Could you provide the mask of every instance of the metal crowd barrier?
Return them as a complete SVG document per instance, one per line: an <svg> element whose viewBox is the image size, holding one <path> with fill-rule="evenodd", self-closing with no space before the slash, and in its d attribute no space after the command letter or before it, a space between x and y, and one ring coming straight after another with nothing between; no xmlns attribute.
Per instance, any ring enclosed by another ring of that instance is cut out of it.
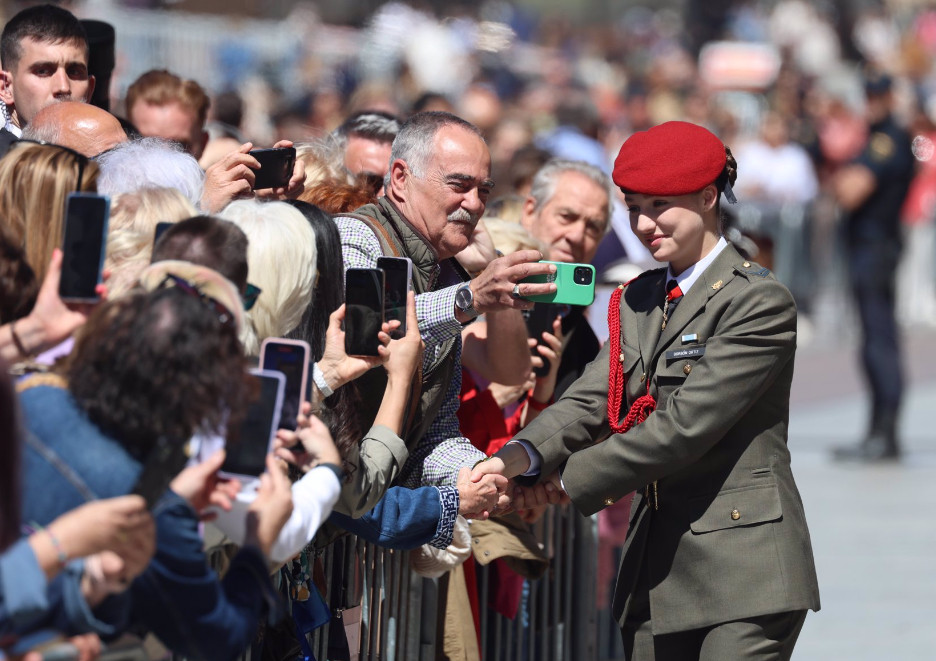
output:
<svg viewBox="0 0 936 661"><path fill-rule="evenodd" d="M597 517L583 518L572 507L551 509L532 528L550 560L549 570L540 579L528 581L527 606L513 621L487 608L492 578L490 567L477 567L480 620L481 658L486 661L568 661L586 659L601 661L618 657L615 647L600 644L599 630L608 633L608 624L598 622L611 616L600 612L596 604ZM360 652L357 658L351 649L351 657L366 661L432 661L441 649L439 634L444 616L438 581L422 577L410 570L409 553L379 548L349 536L326 549L323 559L326 575L330 577L337 567L358 563L362 571ZM343 622L334 618L330 623L316 630L310 638L317 661L328 659L329 626L343 626ZM341 595L328 594L328 603L333 606Z"/></svg>

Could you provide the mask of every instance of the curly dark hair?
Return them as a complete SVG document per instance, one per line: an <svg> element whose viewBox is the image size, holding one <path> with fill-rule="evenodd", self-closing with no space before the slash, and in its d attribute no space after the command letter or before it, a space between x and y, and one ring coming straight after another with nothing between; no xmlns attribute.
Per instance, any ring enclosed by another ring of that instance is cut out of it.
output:
<svg viewBox="0 0 936 661"><path fill-rule="evenodd" d="M139 293L102 305L87 322L65 367L69 388L77 403L102 430L119 442L135 457L142 460L159 438L186 441L196 432L223 433L224 427L237 428L251 394L243 351L233 326L220 320L215 310L198 298L178 288L172 287Z"/></svg>

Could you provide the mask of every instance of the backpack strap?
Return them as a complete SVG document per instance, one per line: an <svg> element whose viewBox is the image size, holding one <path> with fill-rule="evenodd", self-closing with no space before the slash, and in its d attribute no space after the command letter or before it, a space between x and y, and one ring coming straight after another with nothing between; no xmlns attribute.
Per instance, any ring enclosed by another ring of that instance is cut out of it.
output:
<svg viewBox="0 0 936 661"><path fill-rule="evenodd" d="M337 214L341 217L349 217L364 223L374 234L380 245L383 256L401 257L402 255L396 245L392 240L386 228L373 217L363 214L353 212Z"/></svg>

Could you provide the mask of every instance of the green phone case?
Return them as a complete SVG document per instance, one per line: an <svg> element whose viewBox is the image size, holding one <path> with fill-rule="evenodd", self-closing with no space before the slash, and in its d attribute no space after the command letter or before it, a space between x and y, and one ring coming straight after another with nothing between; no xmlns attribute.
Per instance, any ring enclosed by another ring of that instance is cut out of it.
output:
<svg viewBox="0 0 936 661"><path fill-rule="evenodd" d="M556 265L557 269L555 274L530 276L520 282L534 283L553 282L558 286L555 293L546 295L524 296L524 298L531 301L586 306L591 304L595 297L595 268L589 264L569 263L544 260L540 263L548 263ZM574 276L576 269L587 269L590 274L587 284L580 284L576 282Z"/></svg>

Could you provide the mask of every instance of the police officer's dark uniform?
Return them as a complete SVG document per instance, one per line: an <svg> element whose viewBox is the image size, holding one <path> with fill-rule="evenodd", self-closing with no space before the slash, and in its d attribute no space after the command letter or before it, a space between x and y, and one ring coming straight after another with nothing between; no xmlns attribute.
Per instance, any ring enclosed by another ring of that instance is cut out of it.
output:
<svg viewBox="0 0 936 661"><path fill-rule="evenodd" d="M900 211L915 171L910 135L888 114L884 119L870 126L866 144L856 162L869 170L874 176L876 186L867 199L844 219L844 238L850 285L857 304L862 334L861 354L862 364L872 397L872 413L869 432L858 446L835 449L837 459L882 459L898 457L897 423L903 390L903 381L899 345L899 332L895 316L896 272L901 251ZM866 89L867 94L887 94L890 90L890 78L882 76L867 80Z"/></svg>

